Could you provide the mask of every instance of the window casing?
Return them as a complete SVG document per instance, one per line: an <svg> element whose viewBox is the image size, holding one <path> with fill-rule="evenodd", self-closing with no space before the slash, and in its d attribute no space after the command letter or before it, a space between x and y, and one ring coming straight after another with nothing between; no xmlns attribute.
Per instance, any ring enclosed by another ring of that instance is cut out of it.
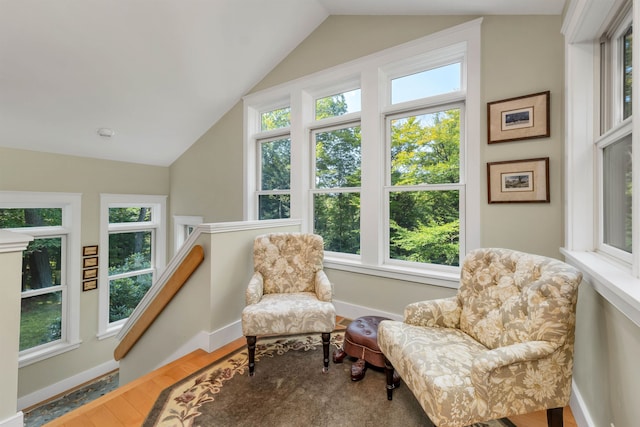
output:
<svg viewBox="0 0 640 427"><path fill-rule="evenodd" d="M480 210L480 171L479 158L480 128L479 67L480 19L440 33L436 34L270 89L245 97L245 220L260 219L257 199L260 189L259 142L269 137L281 137L261 130L261 113L272 109L275 104L290 105L291 123L286 130L291 142L290 217L302 219L302 231L317 232L325 237L325 264L330 267L447 286L457 286L459 275L458 261L466 251L479 246L479 222L477 215L466 217L465 212ZM398 117L425 114L443 114L450 110L456 111L456 179L450 182L417 183L410 185L391 184L390 123ZM446 195L453 210L440 225L457 236L448 241L456 254L426 263L420 260L397 257L390 247L390 241L399 241L391 232L390 209L395 208L392 199L411 194ZM447 83L413 95L401 92L403 85L410 88L416 79L439 81L438 73L448 76ZM318 114L319 105L330 111L337 105L338 113ZM335 209L327 222L328 207ZM349 161L340 162L344 155Z"/></svg>
<svg viewBox="0 0 640 427"><path fill-rule="evenodd" d="M166 196L130 195L102 195L101 197L101 214L100 267L99 275L102 286L99 286L100 294L99 337L103 338L114 335L121 327L152 285L154 280L163 269L166 261Z"/></svg>
<svg viewBox="0 0 640 427"><path fill-rule="evenodd" d="M600 40L599 52L600 70L600 102L599 106L600 124L600 135L594 140L597 153L599 206L598 213L598 250L630 266L633 262L632 251L632 189L633 170L632 157L633 122L632 109L632 17L629 5L621 11Z"/></svg>
<svg viewBox="0 0 640 427"><path fill-rule="evenodd" d="M21 368L30 364L78 347L79 343L79 311L80 267L80 222L81 198L78 194L59 193L0 192L0 228L33 236L34 240L30 242L23 254L23 279L21 297L21 312L19 364Z"/></svg>

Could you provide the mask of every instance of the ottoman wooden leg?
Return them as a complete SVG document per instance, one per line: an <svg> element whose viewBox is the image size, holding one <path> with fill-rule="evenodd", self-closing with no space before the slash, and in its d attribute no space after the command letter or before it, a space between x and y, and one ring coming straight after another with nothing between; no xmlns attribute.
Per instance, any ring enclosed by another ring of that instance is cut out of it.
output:
<svg viewBox="0 0 640 427"><path fill-rule="evenodd" d="M327 373L329 368L329 353L330 337L330 333L322 333L323 353L324 358L323 361L323 372Z"/></svg>

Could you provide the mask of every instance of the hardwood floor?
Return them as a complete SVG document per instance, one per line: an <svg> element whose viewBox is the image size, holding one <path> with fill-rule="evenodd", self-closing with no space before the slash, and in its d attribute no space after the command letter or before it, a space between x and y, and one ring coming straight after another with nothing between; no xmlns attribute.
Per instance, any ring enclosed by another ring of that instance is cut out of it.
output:
<svg viewBox="0 0 640 427"><path fill-rule="evenodd" d="M47 427L127 427L140 426L159 395L163 389L234 350L246 344L245 338L241 338L211 353L200 350L191 353L178 360L144 376L46 424ZM510 417L511 421L519 427L547 427L546 412L541 411L534 413L520 416ZM564 427L578 427L568 406L564 411Z"/></svg>

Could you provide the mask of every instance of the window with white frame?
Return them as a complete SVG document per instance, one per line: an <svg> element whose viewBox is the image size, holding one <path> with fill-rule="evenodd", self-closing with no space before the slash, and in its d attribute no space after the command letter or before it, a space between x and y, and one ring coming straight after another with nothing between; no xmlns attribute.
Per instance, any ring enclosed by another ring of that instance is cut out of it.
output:
<svg viewBox="0 0 640 427"><path fill-rule="evenodd" d="M290 218L290 197L291 139L289 134L290 120L290 107L283 107L269 111L261 112L260 117L262 137L256 140L258 160L257 164L259 169L256 195L258 210L258 220Z"/></svg>
<svg viewBox="0 0 640 427"><path fill-rule="evenodd" d="M632 83L632 47L633 31L631 11L629 3L617 16L606 32L602 35L600 43L600 116L601 130L595 142L597 148L599 169L599 230L598 249L623 261L631 263L632 243L632 103L631 93Z"/></svg>
<svg viewBox="0 0 640 427"><path fill-rule="evenodd" d="M203 217L199 216L190 216L174 215L174 254L177 253L181 246L182 246L198 225L203 223Z"/></svg>
<svg viewBox="0 0 640 427"><path fill-rule="evenodd" d="M19 354L21 367L28 364L76 347L79 342L78 330L79 314L79 297L80 281L79 277L80 217L80 196L76 194L57 193L0 192L0 228L30 235L34 237L23 253L21 295L21 309Z"/></svg>
<svg viewBox="0 0 640 427"><path fill-rule="evenodd" d="M101 282L106 284L100 287L100 335L115 333L127 319L152 285L154 280L165 266L166 240L166 196L130 195L103 195L101 197L101 223L100 274Z"/></svg>
<svg viewBox="0 0 640 427"><path fill-rule="evenodd" d="M302 230L323 235L328 262L335 268L375 269L376 274L401 274L418 269L432 271L432 276L450 280L466 250L480 245L477 219L464 215L471 208L477 212L479 205L479 78L479 59L480 19L453 29L445 35L436 34L268 90L245 97L245 169L248 175L245 188L245 219L265 219L259 199L263 194L264 168L270 166L265 156L260 155L263 143L283 137L263 125L275 102L290 105L286 133L290 167L289 217L302 219Z"/></svg>

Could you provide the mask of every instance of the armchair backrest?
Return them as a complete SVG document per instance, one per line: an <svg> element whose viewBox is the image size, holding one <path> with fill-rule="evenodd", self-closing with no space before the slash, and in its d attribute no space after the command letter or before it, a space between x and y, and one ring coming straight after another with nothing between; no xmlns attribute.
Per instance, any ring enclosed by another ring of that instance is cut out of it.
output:
<svg viewBox="0 0 640 427"><path fill-rule="evenodd" d="M324 247L322 237L314 234L296 233L272 233L258 236L254 239L254 270L263 276L264 293L315 292L315 274L323 268Z"/></svg>
<svg viewBox="0 0 640 427"><path fill-rule="evenodd" d="M458 298L462 308L460 320L460 329L491 349L521 342L543 340L573 347L575 324L575 312L577 300L577 290L582 278L581 273L570 265L555 259L506 249L486 248L470 252L466 257L462 267L460 288L458 292Z"/></svg>

